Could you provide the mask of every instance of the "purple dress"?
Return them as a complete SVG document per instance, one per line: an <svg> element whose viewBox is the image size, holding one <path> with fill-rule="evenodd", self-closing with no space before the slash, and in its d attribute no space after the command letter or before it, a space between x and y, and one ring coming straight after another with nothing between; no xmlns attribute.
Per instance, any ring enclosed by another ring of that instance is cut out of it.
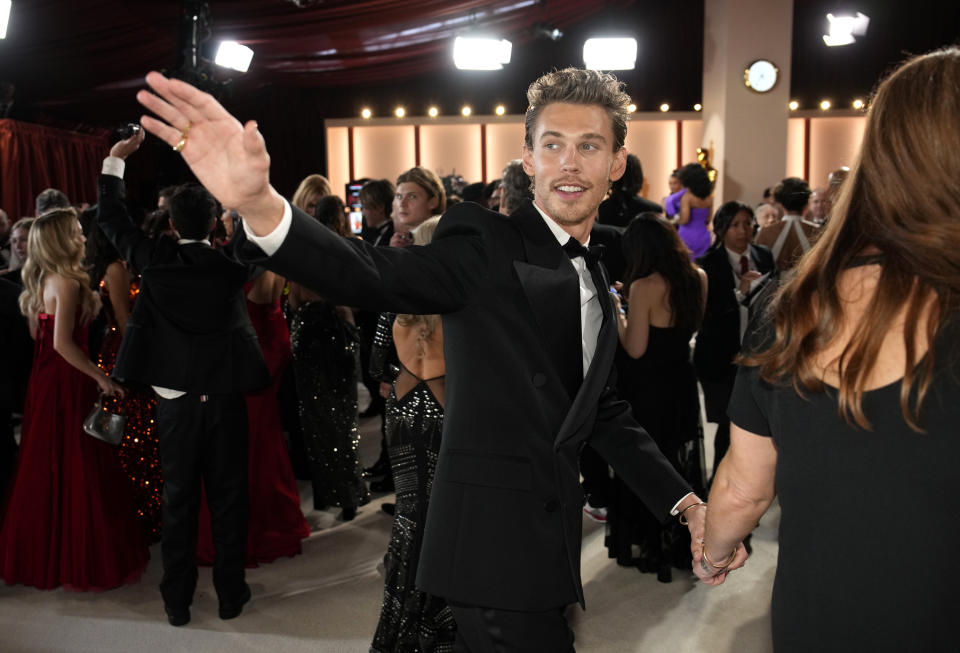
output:
<svg viewBox="0 0 960 653"><path fill-rule="evenodd" d="M678 227L678 233L691 252L691 259L694 260L705 254L711 243L711 237L706 225L710 216L710 208L691 208L689 221L685 224ZM665 204L666 214L671 217L677 215L680 211L681 198L688 190L685 188L667 197Z"/></svg>

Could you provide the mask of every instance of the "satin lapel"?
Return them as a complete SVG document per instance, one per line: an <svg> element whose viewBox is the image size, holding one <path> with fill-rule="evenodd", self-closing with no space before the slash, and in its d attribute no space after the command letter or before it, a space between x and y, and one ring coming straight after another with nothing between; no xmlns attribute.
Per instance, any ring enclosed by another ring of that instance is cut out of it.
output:
<svg viewBox="0 0 960 653"><path fill-rule="evenodd" d="M577 273L538 212L528 201L510 216L522 231L526 260L515 260L513 264L535 318L547 354L571 398L579 384L581 352L579 283Z"/></svg>
<svg viewBox="0 0 960 653"><path fill-rule="evenodd" d="M555 449L559 449L562 444L574 436L586 437L587 433L581 433L580 429L591 410L597 406L601 394L609 377L616 349L618 336L613 312L614 308L608 289L609 281L602 265L598 265L594 280L597 286L598 296L603 313L603 321L598 337L597 347L586 376L560 429L554 443Z"/></svg>

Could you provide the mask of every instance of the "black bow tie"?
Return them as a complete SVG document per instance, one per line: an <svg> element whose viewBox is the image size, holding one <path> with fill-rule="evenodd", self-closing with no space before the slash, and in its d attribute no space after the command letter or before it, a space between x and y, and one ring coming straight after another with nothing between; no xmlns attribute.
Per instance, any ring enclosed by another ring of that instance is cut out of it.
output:
<svg viewBox="0 0 960 653"><path fill-rule="evenodd" d="M602 257L605 247L600 245L585 247L574 238L572 237L563 245L563 249L571 260L577 257L583 257L588 269L593 269L596 264Z"/></svg>

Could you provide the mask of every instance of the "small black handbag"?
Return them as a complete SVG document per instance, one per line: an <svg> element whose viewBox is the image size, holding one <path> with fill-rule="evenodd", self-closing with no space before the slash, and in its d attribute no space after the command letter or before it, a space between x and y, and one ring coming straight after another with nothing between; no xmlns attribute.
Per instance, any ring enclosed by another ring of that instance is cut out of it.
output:
<svg viewBox="0 0 960 653"><path fill-rule="evenodd" d="M89 435L114 446L119 445L123 437L126 421L126 416L108 411L103 405L104 395L101 394L83 423L83 429Z"/></svg>

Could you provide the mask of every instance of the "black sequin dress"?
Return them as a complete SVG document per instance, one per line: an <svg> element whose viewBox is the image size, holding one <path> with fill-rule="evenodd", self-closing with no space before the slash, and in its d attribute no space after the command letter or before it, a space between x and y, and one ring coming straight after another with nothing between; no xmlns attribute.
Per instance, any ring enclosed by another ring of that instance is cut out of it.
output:
<svg viewBox="0 0 960 653"><path fill-rule="evenodd" d="M372 653L452 653L457 628L452 613L444 600L417 590L415 582L429 497L440 447L444 412L442 404L444 378L419 379L400 364L401 371L386 402L386 428L388 447L396 493L396 512L390 541L384 561L385 571L384 598L380 618L371 648Z"/></svg>
<svg viewBox="0 0 960 653"><path fill-rule="evenodd" d="M314 505L317 510L336 505L344 508L346 514L369 501L369 492L362 478L358 455L359 437L357 407L357 383L359 367L358 336L356 328L341 318L334 305L321 301L311 301L300 306L293 312L290 328L293 364L299 403L299 415L313 483Z"/></svg>

